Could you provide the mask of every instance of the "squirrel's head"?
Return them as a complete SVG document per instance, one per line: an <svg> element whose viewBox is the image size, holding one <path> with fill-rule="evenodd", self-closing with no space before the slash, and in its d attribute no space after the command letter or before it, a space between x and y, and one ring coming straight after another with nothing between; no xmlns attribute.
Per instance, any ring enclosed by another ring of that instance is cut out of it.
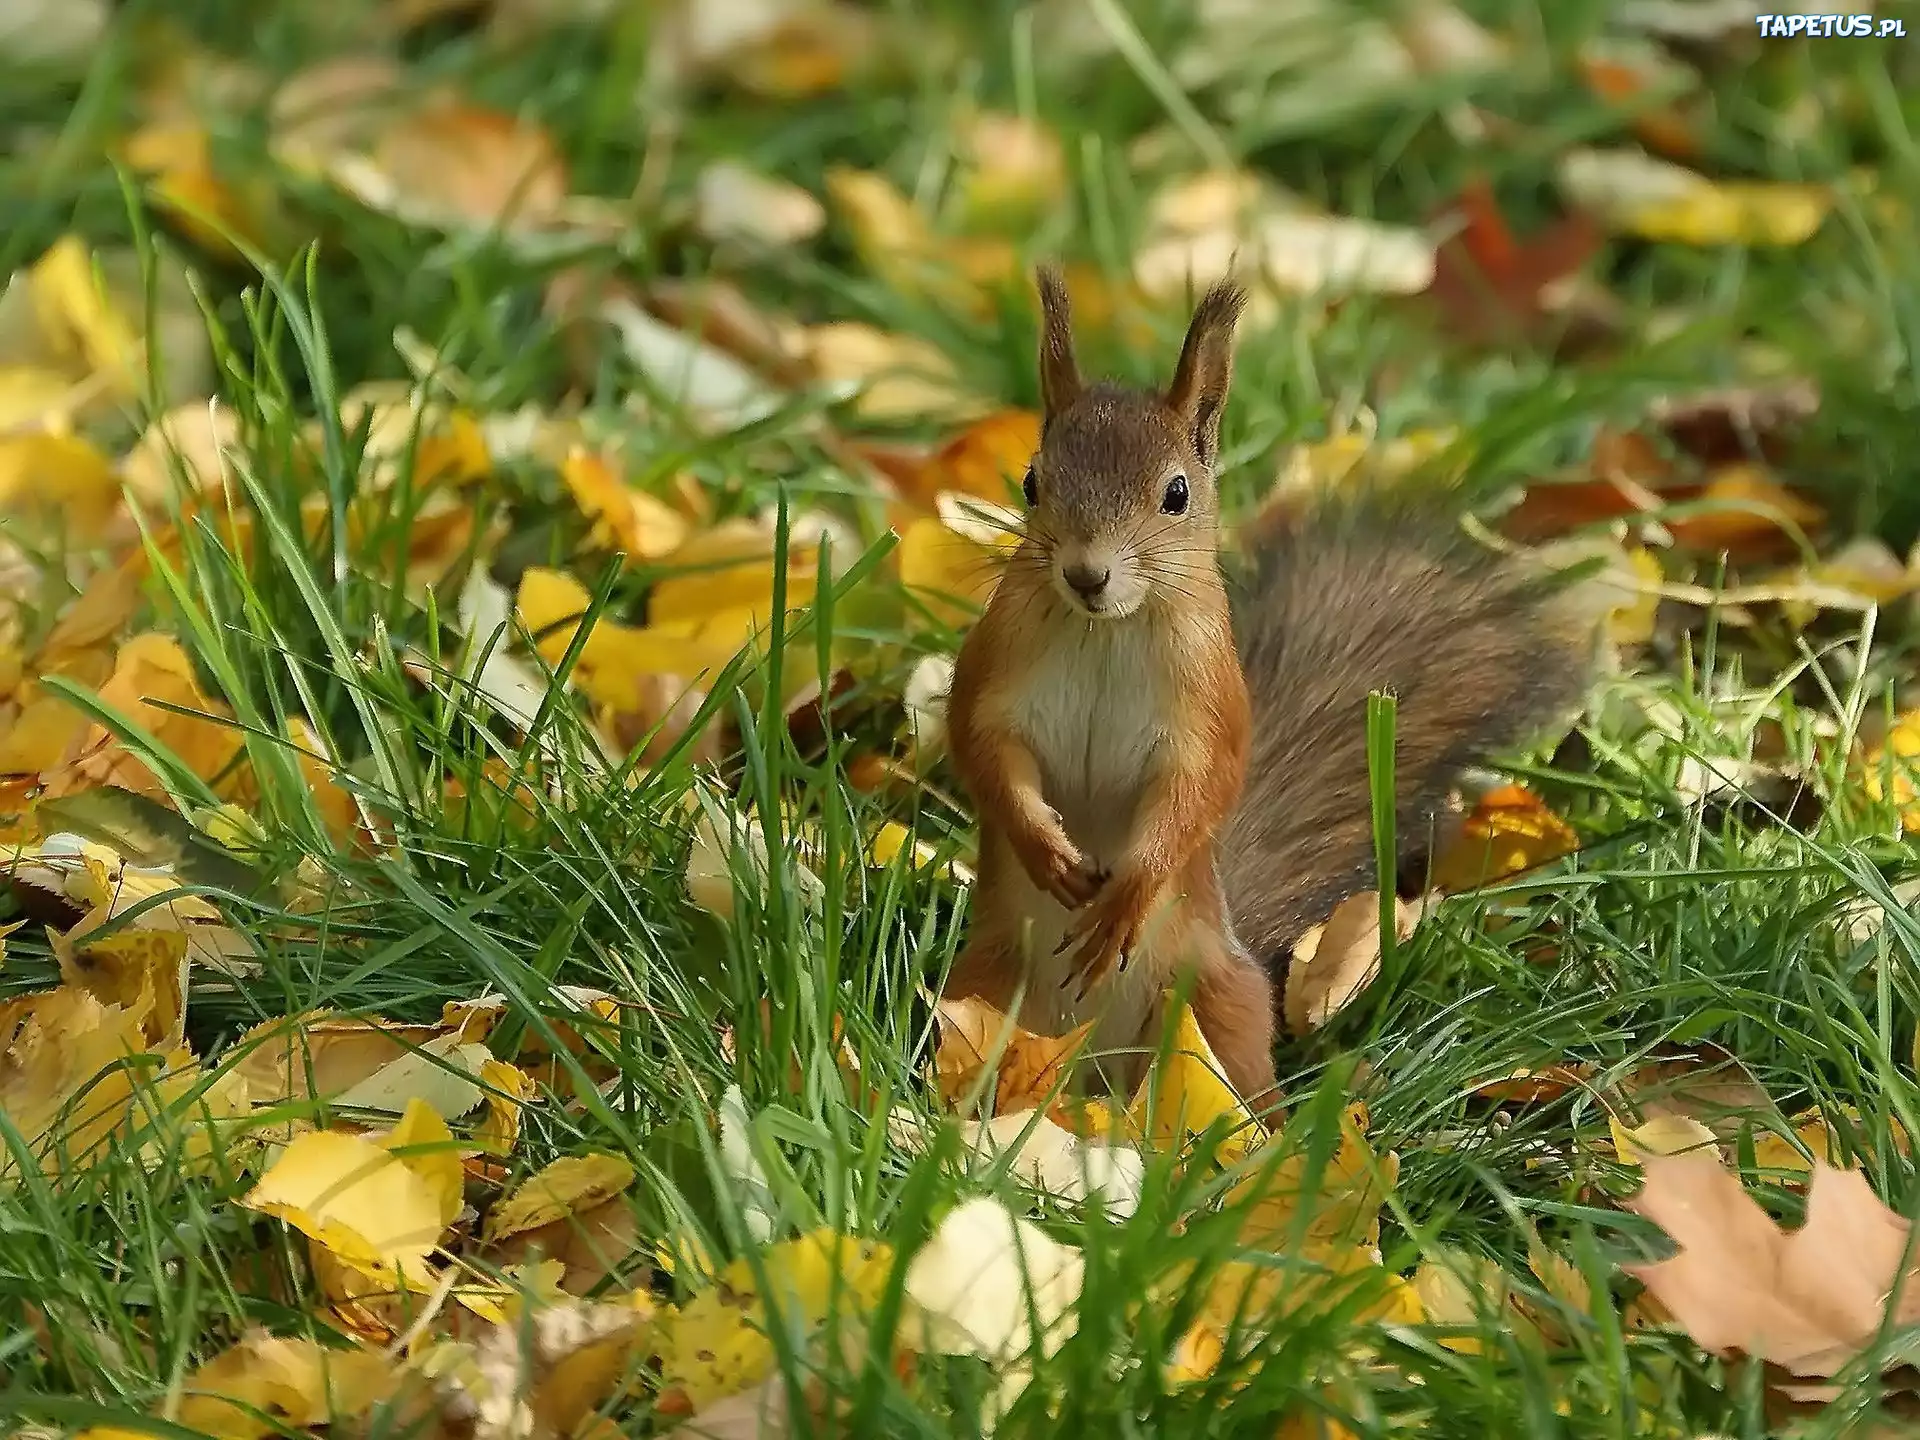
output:
<svg viewBox="0 0 1920 1440"><path fill-rule="evenodd" d="M1090 617L1123 619L1158 593L1176 597L1192 590L1192 579L1215 569L1218 515L1215 475L1220 420L1230 384L1234 330L1246 298L1239 286L1224 281L1207 292L1195 310L1173 377L1163 392L1083 383L1076 364L1068 294L1059 270L1046 266L1037 274L1042 326L1038 361L1043 415L1041 444L1025 479L1026 535L1050 569L1049 582L1069 604Z"/></svg>

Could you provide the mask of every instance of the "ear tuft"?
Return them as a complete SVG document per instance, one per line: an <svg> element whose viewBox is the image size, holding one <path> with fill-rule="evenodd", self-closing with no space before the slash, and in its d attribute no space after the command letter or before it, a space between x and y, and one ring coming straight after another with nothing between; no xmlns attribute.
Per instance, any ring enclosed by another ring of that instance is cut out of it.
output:
<svg viewBox="0 0 1920 1440"><path fill-rule="evenodd" d="M1166 399L1168 406L1187 428L1197 455L1210 467L1217 457L1219 423L1230 387L1235 329L1247 302L1247 291L1230 278L1212 285L1196 307Z"/></svg>
<svg viewBox="0 0 1920 1440"><path fill-rule="evenodd" d="M1041 323L1038 365L1044 424L1073 403L1083 389L1075 355L1070 301L1064 277L1058 266L1048 263L1036 271Z"/></svg>

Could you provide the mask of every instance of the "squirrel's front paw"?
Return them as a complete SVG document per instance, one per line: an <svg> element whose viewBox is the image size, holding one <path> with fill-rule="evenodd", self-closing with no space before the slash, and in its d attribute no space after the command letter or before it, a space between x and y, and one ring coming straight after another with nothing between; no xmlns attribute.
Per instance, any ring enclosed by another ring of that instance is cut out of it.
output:
<svg viewBox="0 0 1920 1440"><path fill-rule="evenodd" d="M1055 953L1059 953L1074 945L1078 946L1068 963L1067 974L1077 985L1077 995L1081 998L1124 964L1137 943L1141 927L1141 917L1130 896L1116 894L1088 908L1068 927Z"/></svg>
<svg viewBox="0 0 1920 1440"><path fill-rule="evenodd" d="M1086 905L1098 891L1105 878L1068 838L1063 829L1056 826L1038 835L1021 851L1021 860L1034 884L1049 894L1066 909L1076 910Z"/></svg>

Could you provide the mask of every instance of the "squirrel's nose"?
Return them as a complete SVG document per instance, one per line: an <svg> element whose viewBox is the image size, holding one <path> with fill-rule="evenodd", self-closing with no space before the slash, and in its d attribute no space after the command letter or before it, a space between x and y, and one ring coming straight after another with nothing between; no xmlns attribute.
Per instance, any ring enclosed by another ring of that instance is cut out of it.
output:
<svg viewBox="0 0 1920 1440"><path fill-rule="evenodd" d="M1092 601L1104 590L1110 577L1110 569L1105 567L1097 569L1085 564L1063 566L1062 576L1069 587L1084 600Z"/></svg>

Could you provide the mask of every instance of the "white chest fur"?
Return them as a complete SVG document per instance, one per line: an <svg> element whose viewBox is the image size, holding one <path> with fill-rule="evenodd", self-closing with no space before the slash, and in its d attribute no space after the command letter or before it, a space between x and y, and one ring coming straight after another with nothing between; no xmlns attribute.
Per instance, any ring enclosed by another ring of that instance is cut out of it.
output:
<svg viewBox="0 0 1920 1440"><path fill-rule="evenodd" d="M1040 765L1044 797L1060 814L1070 837L1094 862L1111 866L1127 841L1139 792L1154 769L1173 707L1166 692L1165 669L1150 652L1152 631L1143 619L1090 621L1051 643L1033 670L1013 720Z"/></svg>

